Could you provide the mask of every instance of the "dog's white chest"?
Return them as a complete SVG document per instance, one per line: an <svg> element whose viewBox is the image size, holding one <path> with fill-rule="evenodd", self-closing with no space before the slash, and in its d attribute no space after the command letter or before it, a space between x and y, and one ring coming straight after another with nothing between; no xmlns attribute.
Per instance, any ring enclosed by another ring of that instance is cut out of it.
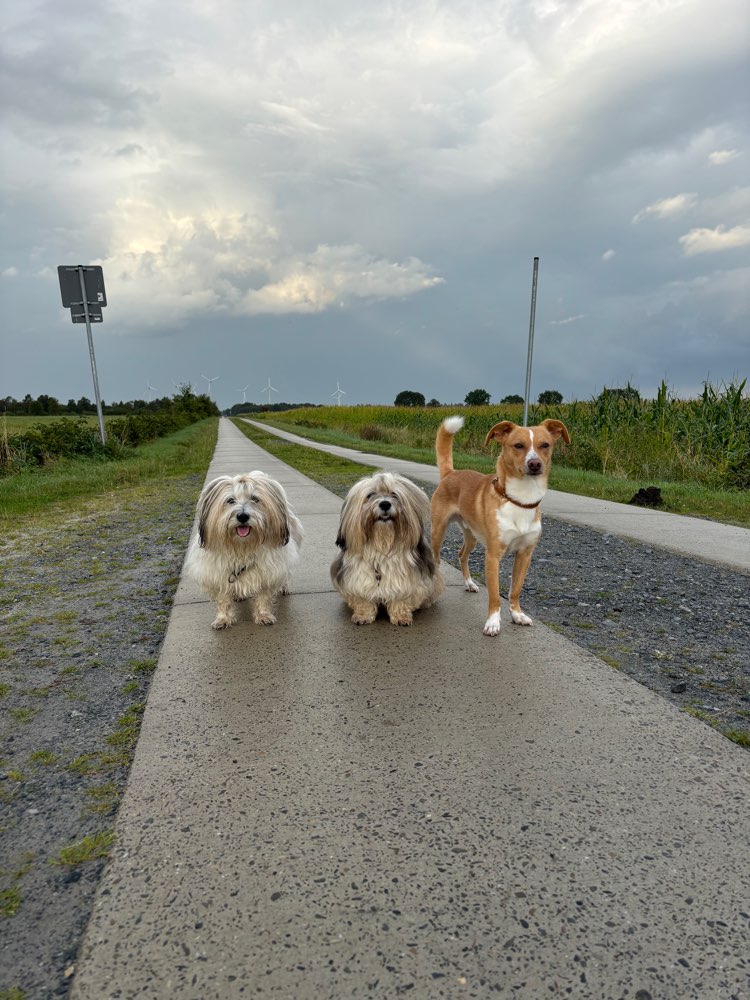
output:
<svg viewBox="0 0 750 1000"><path fill-rule="evenodd" d="M504 503L499 508L496 515L500 539L509 552L535 544L541 532L541 520L536 517L536 509L525 509L510 503Z"/></svg>

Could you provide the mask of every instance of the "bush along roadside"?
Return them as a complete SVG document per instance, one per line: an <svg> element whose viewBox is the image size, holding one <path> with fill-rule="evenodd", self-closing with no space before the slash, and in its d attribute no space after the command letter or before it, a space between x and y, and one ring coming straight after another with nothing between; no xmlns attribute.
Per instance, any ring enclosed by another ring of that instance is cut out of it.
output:
<svg viewBox="0 0 750 1000"><path fill-rule="evenodd" d="M84 418L66 418L33 425L27 432L9 437L5 434L0 441L0 475L11 475L29 468L44 466L62 458L75 458L108 459L124 457L132 448L172 433L209 416L218 416L219 410L206 394L194 395L190 387L185 387L171 399L170 406L154 411L145 410L106 421L107 444L102 446L98 428Z"/></svg>

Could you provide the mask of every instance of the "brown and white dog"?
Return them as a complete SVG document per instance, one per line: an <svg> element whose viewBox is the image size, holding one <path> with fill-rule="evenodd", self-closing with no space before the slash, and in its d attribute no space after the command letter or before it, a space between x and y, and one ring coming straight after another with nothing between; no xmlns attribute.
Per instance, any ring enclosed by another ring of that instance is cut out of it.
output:
<svg viewBox="0 0 750 1000"><path fill-rule="evenodd" d="M497 460L495 475L485 475L471 470L453 471L453 436L463 427L463 417L455 416L445 419L437 432L436 453L441 480L433 496L431 506L431 535L435 564L439 564L441 546L449 523L456 520L462 527L464 540L459 556L466 591L478 592L469 570L469 555L479 539L485 547L485 579L489 597L487 618L483 629L484 635L495 636L500 632L499 566L504 554L514 553L509 604L512 622L530 626L533 620L520 609L519 598L534 550L541 534L541 501L545 494L554 446L560 438L566 443L570 442L569 432L560 420L548 419L533 427L521 427L509 421L503 421L493 426L486 436L485 445L496 439L503 448Z"/></svg>

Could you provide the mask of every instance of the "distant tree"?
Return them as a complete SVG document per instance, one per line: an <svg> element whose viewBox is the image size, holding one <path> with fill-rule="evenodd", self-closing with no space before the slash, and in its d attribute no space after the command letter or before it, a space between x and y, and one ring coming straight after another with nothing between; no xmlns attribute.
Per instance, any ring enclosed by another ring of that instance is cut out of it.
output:
<svg viewBox="0 0 750 1000"><path fill-rule="evenodd" d="M467 406L482 406L490 404L490 393L483 389L474 389L467 393L464 401Z"/></svg>
<svg viewBox="0 0 750 1000"><path fill-rule="evenodd" d="M438 407L442 405L437 399L433 397L426 404L426 406L431 407Z"/></svg>
<svg viewBox="0 0 750 1000"><path fill-rule="evenodd" d="M76 412L81 413L91 412L95 410L95 406L87 397L83 396L76 402Z"/></svg>
<svg viewBox="0 0 750 1000"><path fill-rule="evenodd" d="M506 404L523 404L524 400L522 396L516 394L512 394L505 397L501 400L501 403Z"/></svg>
<svg viewBox="0 0 750 1000"><path fill-rule="evenodd" d="M556 390L545 390L538 395L538 404L547 405L558 405L562 403L563 399L563 394Z"/></svg>
<svg viewBox="0 0 750 1000"><path fill-rule="evenodd" d="M639 390L628 383L626 387L604 388L597 398L600 401L614 400L631 401L640 401L640 395Z"/></svg>
<svg viewBox="0 0 750 1000"><path fill-rule="evenodd" d="M76 412L76 402L74 399L70 398L67 403L65 408L66 412L71 413Z"/></svg>
<svg viewBox="0 0 750 1000"><path fill-rule="evenodd" d="M418 392L409 390L404 390L398 394L394 401L394 406L405 406L410 407L425 406L425 399L424 395Z"/></svg>

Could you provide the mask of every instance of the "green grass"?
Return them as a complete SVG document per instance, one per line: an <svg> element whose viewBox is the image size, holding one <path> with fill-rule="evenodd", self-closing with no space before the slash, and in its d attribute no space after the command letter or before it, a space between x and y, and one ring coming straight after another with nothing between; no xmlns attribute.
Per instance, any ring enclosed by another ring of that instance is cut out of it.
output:
<svg viewBox="0 0 750 1000"><path fill-rule="evenodd" d="M21 903L21 895L19 887L15 885L5 889L0 889L0 915L7 917L13 917L20 907Z"/></svg>
<svg viewBox="0 0 750 1000"><path fill-rule="evenodd" d="M93 835L86 836L82 840L61 849L57 857L50 860L52 864L70 866L78 865L93 860L110 856L109 852L115 841L115 834L111 831L104 831Z"/></svg>
<svg viewBox="0 0 750 1000"><path fill-rule="evenodd" d="M19 518L32 512L38 515L43 509L56 506L70 507L80 499L113 492L124 487L147 486L149 481L195 472L204 474L215 448L218 418L207 418L170 435L134 449L132 456L118 460L61 460L50 466L0 478L0 528L15 526Z"/></svg>
<svg viewBox="0 0 750 1000"><path fill-rule="evenodd" d="M619 474L610 475L563 465L558 460L565 450L562 445L551 470L550 487L560 491L625 503L644 485L655 485L661 489L664 502L662 510L750 527L750 490L734 490L714 488L699 482L681 481L666 481L658 478L636 479ZM435 459L433 439L437 423L448 411L439 410L428 428L421 426L413 433L407 421L402 427L386 428L386 440L366 440L353 433L354 427L371 428L378 426L372 421L365 423L367 410L386 410L382 408L357 407L359 424L346 431L338 427L322 427L328 409L293 411L301 423L292 422L288 413L281 417L261 415L263 422L317 442L342 446L369 453L434 465ZM493 472L496 454L479 446L482 452L461 450L461 434L454 441L454 464L456 468L472 468L484 473ZM317 425L310 428L298 414L315 414ZM462 415L469 411L494 409L490 408L463 408ZM429 435L430 443L410 444L409 439L424 442ZM244 431L249 425L236 420L238 426ZM315 459L307 459L308 467L315 468ZM491 418L485 413L485 423ZM360 477L364 471L360 466Z"/></svg>
<svg viewBox="0 0 750 1000"><path fill-rule="evenodd" d="M248 438L267 451L333 492L340 493L347 490L356 482L368 473L368 467L307 447L283 440L272 434L235 419L234 423Z"/></svg>
<svg viewBox="0 0 750 1000"><path fill-rule="evenodd" d="M36 424L45 424L62 419L83 420L92 426L98 426L98 418L96 414L82 414L72 414L44 415L32 416L10 415L4 414L0 420L0 433L6 430L9 437L27 431ZM105 417L105 428L107 419Z"/></svg>

